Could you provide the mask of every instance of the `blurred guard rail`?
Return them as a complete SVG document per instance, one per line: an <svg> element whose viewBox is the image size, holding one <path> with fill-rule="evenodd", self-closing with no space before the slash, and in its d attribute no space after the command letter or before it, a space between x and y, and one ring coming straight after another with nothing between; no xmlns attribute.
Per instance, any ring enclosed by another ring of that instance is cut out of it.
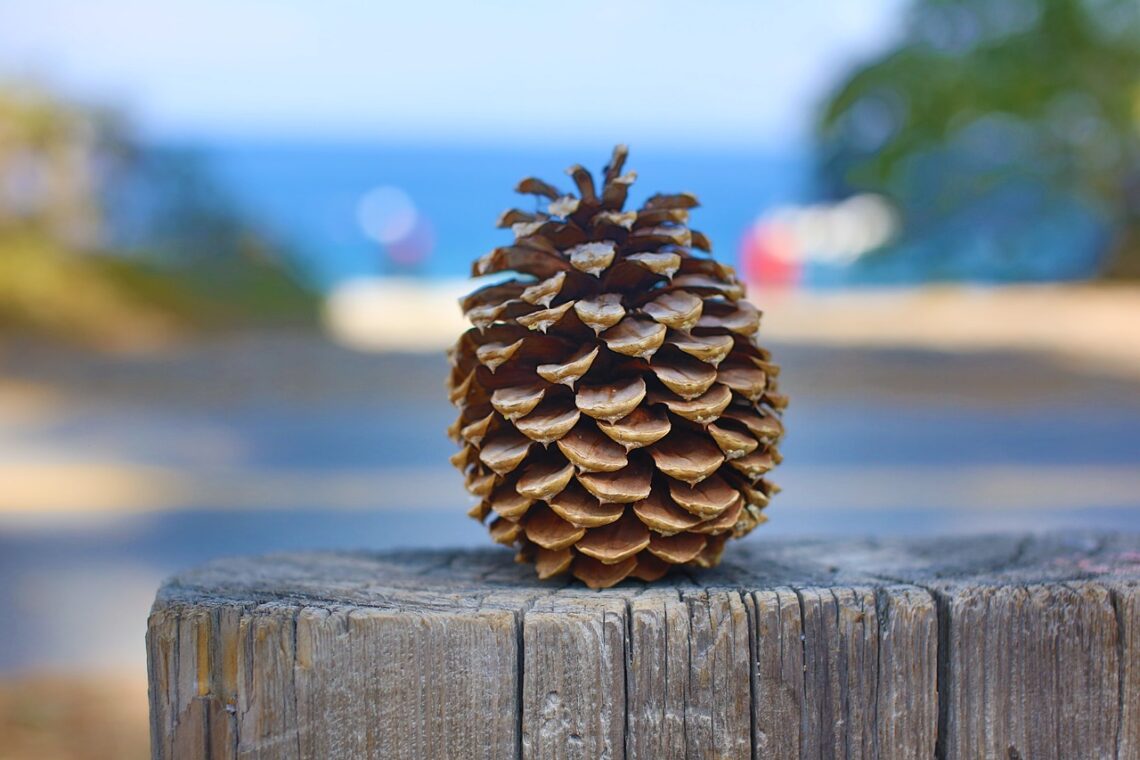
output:
<svg viewBox="0 0 1140 760"><path fill-rule="evenodd" d="M1140 537L1086 535L873 541L756 541L729 548L724 567L650 586L638 583L596 593L574 585L540 584L501 551L294 554L220 561L171 579L160 591L149 622L148 645L154 758L613 758L733 757L964 758L1137 758L1140 749Z"/></svg>

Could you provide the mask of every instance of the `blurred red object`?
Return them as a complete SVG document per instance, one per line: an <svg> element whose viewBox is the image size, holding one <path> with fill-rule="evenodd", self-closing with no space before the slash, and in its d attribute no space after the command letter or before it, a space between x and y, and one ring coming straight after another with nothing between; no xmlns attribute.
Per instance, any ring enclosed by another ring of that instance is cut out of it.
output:
<svg viewBox="0 0 1140 760"><path fill-rule="evenodd" d="M798 242L790 229L782 223L770 220L757 222L746 231L741 241L739 258L747 282L758 287L791 287L800 284L803 271L802 258Z"/></svg>

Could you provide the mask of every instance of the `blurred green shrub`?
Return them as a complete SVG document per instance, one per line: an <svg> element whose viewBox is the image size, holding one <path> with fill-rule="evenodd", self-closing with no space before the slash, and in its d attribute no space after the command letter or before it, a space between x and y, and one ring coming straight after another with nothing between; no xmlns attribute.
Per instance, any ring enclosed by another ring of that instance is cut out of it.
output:
<svg viewBox="0 0 1140 760"><path fill-rule="evenodd" d="M251 227L206 174L193 154L146 149L133 137L125 121L107 110L71 104L35 88L0 86L0 328L95 342L133 342L158 339L181 330L268 323L311 323L317 314L317 298L285 249Z"/></svg>
<svg viewBox="0 0 1140 760"><path fill-rule="evenodd" d="M828 192L839 197L858 191L881 192L894 200L902 210L906 237L894 250L926 258L929 271L992 271L1016 276L1068 276L1080 270L1060 261L1076 246L1088 246L1093 257L1087 270L1140 277L1140 4L1134 0L914 0L900 43L884 56L856 69L827 100L817 133L822 155L821 174ZM1093 221L1103 234L1066 234L1083 222ZM944 261L959 254L964 257L958 270Z"/></svg>

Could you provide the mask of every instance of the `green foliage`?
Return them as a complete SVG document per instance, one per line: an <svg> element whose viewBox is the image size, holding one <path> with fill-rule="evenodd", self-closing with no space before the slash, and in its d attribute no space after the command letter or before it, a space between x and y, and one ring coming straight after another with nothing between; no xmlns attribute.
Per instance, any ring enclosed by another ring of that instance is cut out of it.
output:
<svg viewBox="0 0 1140 760"><path fill-rule="evenodd" d="M123 121L104 111L66 103L30 88L0 87L0 328L99 342L153 340L180 330L252 324L313 323L317 313L317 297L290 264L289 254L255 232L205 174L195 156L144 151L131 136ZM122 217L130 218L131 235L121 235Z"/></svg>
<svg viewBox="0 0 1140 760"><path fill-rule="evenodd" d="M824 180L836 195L859 190L885 193L900 204L913 234L923 234L962 207L985 202L997 186L1040 186L1045 193L1065 194L1094 209L1108 221L1116 247L1113 265L1118 272L1140 265L1140 85L1140 4L1132 0L915 0L902 41L896 49L855 71L827 101L819 128Z"/></svg>
<svg viewBox="0 0 1140 760"><path fill-rule="evenodd" d="M37 334L77 342L114 345L148 343L168 337L192 310L190 297L171 279L121 261L101 257L72 255L39 235L6 234L0 241L0 331Z"/></svg>
<svg viewBox="0 0 1140 760"><path fill-rule="evenodd" d="M122 346L149 345L190 330L218 330L240 325L314 324L317 316L317 302L312 293L287 277L274 264L253 262L235 264L222 259L209 265L174 268L108 254L74 255L36 235L7 235L0 239L0 331L30 334L92 345Z"/></svg>

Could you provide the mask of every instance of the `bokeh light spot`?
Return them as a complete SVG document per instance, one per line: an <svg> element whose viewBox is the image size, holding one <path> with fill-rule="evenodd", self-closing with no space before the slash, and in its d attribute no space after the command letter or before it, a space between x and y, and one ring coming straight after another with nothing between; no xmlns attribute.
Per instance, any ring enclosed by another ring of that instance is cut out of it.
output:
<svg viewBox="0 0 1140 760"><path fill-rule="evenodd" d="M362 196L357 206L357 219L363 232L371 239L381 244L388 245L401 241L411 233L416 226L417 211L410 197L402 189L392 186L378 186Z"/></svg>

